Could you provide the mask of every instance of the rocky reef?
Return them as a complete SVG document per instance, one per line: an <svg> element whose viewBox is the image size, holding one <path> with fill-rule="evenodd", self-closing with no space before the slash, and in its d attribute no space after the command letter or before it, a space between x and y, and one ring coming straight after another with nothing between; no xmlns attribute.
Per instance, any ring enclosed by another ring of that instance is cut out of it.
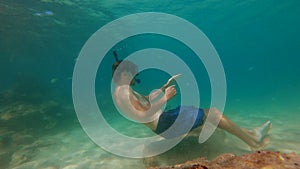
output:
<svg viewBox="0 0 300 169"><path fill-rule="evenodd" d="M185 162L185 163L173 165L174 166L158 167L150 167L147 169L300 169L300 155L295 153L291 153L287 154L278 152L268 151L257 151L250 154L246 154L238 156L231 154L223 154L210 161L205 158L198 158L194 160Z"/></svg>

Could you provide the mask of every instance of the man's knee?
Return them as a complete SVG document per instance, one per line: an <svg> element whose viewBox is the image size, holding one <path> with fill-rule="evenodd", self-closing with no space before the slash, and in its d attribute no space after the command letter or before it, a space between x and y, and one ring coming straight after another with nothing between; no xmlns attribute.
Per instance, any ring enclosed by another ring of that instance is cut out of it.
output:
<svg viewBox="0 0 300 169"><path fill-rule="evenodd" d="M211 114L210 116L210 120L212 123L216 123L220 122L221 119L222 121L222 116L223 118L222 114L217 108L213 107L209 109L208 109L206 117L207 116L209 115L207 114Z"/></svg>

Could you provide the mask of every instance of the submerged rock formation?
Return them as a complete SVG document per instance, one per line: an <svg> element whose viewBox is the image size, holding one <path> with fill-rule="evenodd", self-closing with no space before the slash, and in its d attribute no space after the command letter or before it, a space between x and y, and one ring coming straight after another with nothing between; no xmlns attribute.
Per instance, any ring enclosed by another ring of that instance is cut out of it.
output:
<svg viewBox="0 0 300 169"><path fill-rule="evenodd" d="M293 153L286 154L284 153L268 151L257 151L250 154L246 154L238 156L231 154L225 154L221 155L214 159L215 160L210 161L204 158L200 158L181 164L177 164L173 166L161 167L151 167L147 169L300 169L300 155Z"/></svg>

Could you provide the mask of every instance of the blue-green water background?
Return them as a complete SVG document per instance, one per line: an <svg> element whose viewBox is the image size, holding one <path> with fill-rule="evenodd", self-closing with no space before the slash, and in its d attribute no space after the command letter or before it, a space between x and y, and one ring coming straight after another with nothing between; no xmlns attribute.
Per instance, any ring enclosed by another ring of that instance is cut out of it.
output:
<svg viewBox="0 0 300 169"><path fill-rule="evenodd" d="M62 103L68 105L72 104L72 73L77 58L82 47L91 35L104 25L113 20L126 15L139 12L164 12L181 17L191 22L204 32L217 50L224 67L227 83L227 100L225 110L225 114L230 117L239 116L251 120L249 114L265 115L270 119L282 118L283 125L292 124L299 127L295 122L299 120L300 106L300 67L300 37L299 33L300 27L300 2L296 0L281 1L277 0L253 1L240 1L236 0L220 1L193 0L185 1L139 1L57 0L0 0L0 74L1 78L0 91L5 92L20 83L24 84L24 90L19 91L27 94L41 90L46 90L45 95L48 99L57 99ZM185 60L198 76L199 89L201 93L201 107L208 107L210 103L210 84L205 70L203 66L184 45L165 37L153 35L146 35L128 39L114 47L120 56L126 56L137 50L150 47L157 47L172 51ZM104 106L103 110L114 109L111 100L110 91L100 85L104 83L110 85L111 71L111 65L114 61L112 53L108 53L99 69L103 74L98 73L96 84L96 94L100 104ZM162 72L145 72L140 75L142 82L136 89L144 94L154 88L158 88L167 80L168 76L147 76L151 73L158 74ZM263 122L266 118L256 122L253 118L255 125ZM296 121L285 120L284 116L290 117ZM107 113L108 119L114 119ZM158 84L152 83L154 79ZM300 134L297 130L294 134Z"/></svg>
<svg viewBox="0 0 300 169"><path fill-rule="evenodd" d="M145 1L141 2L85 1L1 1L1 75L2 79L1 88L3 90L9 87L22 76L31 76L47 83L52 78L62 79L56 87L70 95L71 85L67 78L72 76L73 66L81 48L90 36L102 26L113 20L126 15L138 12L156 11L173 14L188 20L200 28L208 37L218 51L225 70L228 86L228 98L241 97L256 100L265 97L270 98L283 90L292 91L290 97L295 97L299 83L299 70L298 66L299 60L299 21L299 1L262 1L245 2L231 1L193 1L177 2L169 1L161 2L157 1L149 2ZM53 15L36 16L36 12L52 11ZM151 41L143 41L143 45L147 46Z"/></svg>

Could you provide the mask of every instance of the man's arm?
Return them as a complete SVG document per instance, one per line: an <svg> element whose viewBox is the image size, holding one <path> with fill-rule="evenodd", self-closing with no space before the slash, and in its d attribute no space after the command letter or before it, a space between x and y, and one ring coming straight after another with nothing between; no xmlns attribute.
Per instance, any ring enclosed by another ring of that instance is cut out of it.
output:
<svg viewBox="0 0 300 169"><path fill-rule="evenodd" d="M156 118L158 114L156 113L161 113L162 106L163 107L166 103L166 102L172 98L176 95L176 92L175 85L171 85L173 86L170 86L165 89L165 93L161 98L154 102L149 102L151 103L150 108L149 108L140 114L141 120L145 121L143 122L148 122L152 121Z"/></svg>
<svg viewBox="0 0 300 169"><path fill-rule="evenodd" d="M121 93L117 96L118 104L119 108L128 116L134 120L138 121L139 122L145 123L153 121L157 116L157 113L162 111L160 111L164 104L173 97L176 93L176 89L175 89L174 85L169 87L165 90L165 94L160 99L155 102L151 102L151 105L146 106L141 103L140 102L140 101L133 98L133 94L130 92Z"/></svg>
<svg viewBox="0 0 300 169"><path fill-rule="evenodd" d="M156 89L147 96L144 96L151 102L162 96L164 93L163 91L166 89L162 87L160 89Z"/></svg>
<svg viewBox="0 0 300 169"><path fill-rule="evenodd" d="M160 89L156 89L153 93L152 91L148 96L144 96L150 101L154 100L158 97L164 92L166 88L170 86L175 80L177 77L181 76L181 74L177 74L173 76L169 79L168 79L167 83L165 83Z"/></svg>

